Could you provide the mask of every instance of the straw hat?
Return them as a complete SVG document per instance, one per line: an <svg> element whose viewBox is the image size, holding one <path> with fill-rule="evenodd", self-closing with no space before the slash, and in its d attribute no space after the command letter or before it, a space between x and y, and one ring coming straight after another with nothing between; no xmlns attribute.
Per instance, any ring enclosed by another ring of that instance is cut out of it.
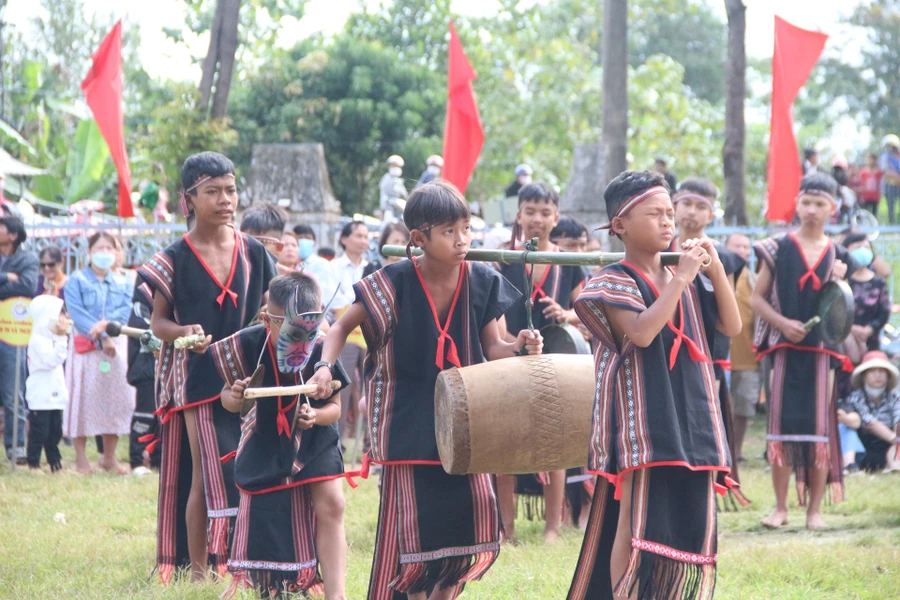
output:
<svg viewBox="0 0 900 600"><path fill-rule="evenodd" d="M870 351L865 353L862 363L857 366L852 374L851 381L854 388L858 388L862 386L862 377L867 370L877 368L884 368L888 373L889 379L887 387L889 389L895 388L900 380L900 371L888 359L887 355L881 351Z"/></svg>

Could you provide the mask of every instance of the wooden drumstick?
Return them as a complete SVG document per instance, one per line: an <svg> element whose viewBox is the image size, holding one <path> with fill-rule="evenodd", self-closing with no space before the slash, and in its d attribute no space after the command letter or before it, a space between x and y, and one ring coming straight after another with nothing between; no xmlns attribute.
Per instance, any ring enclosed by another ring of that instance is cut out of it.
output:
<svg viewBox="0 0 900 600"><path fill-rule="evenodd" d="M821 318L818 316L814 316L806 322L802 326L805 331L809 331L821 322Z"/></svg>
<svg viewBox="0 0 900 600"><path fill-rule="evenodd" d="M199 343L203 342L206 338L206 336L202 334L195 334L193 335L178 337L174 342L175 349L188 349Z"/></svg>
<svg viewBox="0 0 900 600"><path fill-rule="evenodd" d="M300 385L279 387L257 388L249 388L244 391L244 398L258 398L267 397L305 395L315 392L319 387L315 384ZM339 390L342 384L338 381L332 381L328 384L332 390Z"/></svg>

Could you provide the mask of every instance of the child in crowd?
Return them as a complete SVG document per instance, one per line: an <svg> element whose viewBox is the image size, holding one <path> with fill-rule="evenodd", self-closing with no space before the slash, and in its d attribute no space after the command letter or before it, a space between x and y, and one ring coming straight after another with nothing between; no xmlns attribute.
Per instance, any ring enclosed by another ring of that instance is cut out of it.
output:
<svg viewBox="0 0 900 600"><path fill-rule="evenodd" d="M500 273L521 292L530 294L533 302L531 317L534 329L539 330L550 324L563 323L578 324L578 319L571 307L583 287L587 272L580 266L502 264ZM515 492L530 496L543 495L545 520L544 538L549 543L559 537L563 511L566 477L564 469L552 472L518 476L497 475L497 490L504 533L507 539L515 539ZM514 225L511 244L517 243L522 233L526 240L538 238L537 251L557 252L560 248L551 241L552 232L559 224L559 196L552 187L544 183L530 183L519 189L518 200L519 208ZM512 341L521 332L527 330L527 309L523 298L512 305L506 312L507 341ZM526 290L526 270L532 275L532 289Z"/></svg>
<svg viewBox="0 0 900 600"><path fill-rule="evenodd" d="M448 182L432 182L412 191L403 218L411 233L410 244L424 249L423 257L390 264L354 285L356 300L329 331L311 383L319 384L318 397L331 395L326 386L333 377L334 365L350 332L361 324L369 348L365 368L371 449L365 460L364 473L369 461L383 465L380 510L368 599L389 600L397 593L406 593L411 600L442 600L456 597L465 582L480 579L497 557L500 546L496 497L490 475L448 475L441 466L435 436L434 393L437 376L442 370L510 357L525 347L531 355L541 353L541 337L533 331L520 331L514 343L503 341L497 321L519 296L513 287L491 267L464 261L471 241L470 210L465 198Z"/></svg>
<svg viewBox="0 0 900 600"><path fill-rule="evenodd" d="M626 260L606 267L591 279L575 303L575 311L594 336L597 386L589 456L589 472L599 475L584 541L569 595L570 600L628 598L647 600L662 598L696 599L713 597L717 539L715 491L724 491L731 463L716 389L704 319L712 316L701 310L701 296L708 295L717 308L714 326L728 336L740 332L740 316L725 269L717 255L716 245L710 239L685 239L681 246L684 252L676 268L663 266L660 253L667 250L674 236L674 211L662 173L627 171L616 177L604 191L610 232L623 239Z"/></svg>
<svg viewBox="0 0 900 600"><path fill-rule="evenodd" d="M831 483L833 500L839 503L843 498L839 444L836 433L834 395L834 369L847 360L833 347L827 346L821 339L817 328L808 329L803 326L815 313L822 284L832 279L842 279L859 268L846 250L826 236L824 228L837 207L837 184L831 176L817 172L804 176L796 205L801 227L786 236L766 239L754 245L759 262L759 275L751 299L751 308L762 321L756 336L759 357L771 355L773 360L767 441L767 457L771 465L777 508L761 523L767 528L778 528L788 523L787 496L791 470L795 471L801 504L807 504L806 527L811 530L825 528L820 509L827 485Z"/></svg>
<svg viewBox="0 0 900 600"><path fill-rule="evenodd" d="M228 567L234 574L230 590L250 583L265 595L307 590L323 581L326 600L345 600L346 544L343 525L344 498L341 483L343 468L337 426L341 410L339 394L313 401L304 397L260 398L243 418L241 438L234 461L235 478L241 497ZM282 352L279 337L286 321L291 326L298 316L321 311L320 289L312 278L297 271L271 280L266 311L262 313L263 323L243 330L209 347L220 376L225 380L221 403L231 412L240 412L249 379L258 365L266 368L262 386L273 387L295 385L310 377L321 356L321 338L313 332L302 342L286 349L306 359L300 374L280 372L275 348ZM339 363L335 365L335 377L343 386L349 382ZM321 564L322 579L317 575Z"/></svg>
<svg viewBox="0 0 900 600"><path fill-rule="evenodd" d="M129 450L132 473L138 475L148 474L150 467L160 468L159 421L154 413L156 409L155 386L156 359L153 352L143 346L140 340L133 338L128 338L128 367L126 379L136 390L136 407L132 417ZM132 301L132 310L127 325L136 329L149 329L153 304L153 291L149 284L138 273Z"/></svg>
<svg viewBox="0 0 900 600"><path fill-rule="evenodd" d="M27 462L29 467L36 470L40 468L40 457L43 449L48 464L54 473L63 469L58 445L62 437L63 412L69 400L63 367L68 354L68 332L70 325L63 309L63 299L50 295L39 295L31 301L32 334L28 342L27 361L29 374L25 382L26 400L28 408L29 431L27 450Z"/></svg>
<svg viewBox="0 0 900 600"><path fill-rule="evenodd" d="M164 583L170 580L175 568L185 566L188 554L194 581L204 579L209 562L224 573L228 554L229 518L237 514L239 496L234 483L234 463L219 460L237 448L241 422L239 416L226 411L219 400L223 383L212 360L205 353L211 343L227 337L248 326L264 302L270 280L275 276L274 259L256 239L235 230L232 222L238 199L233 162L219 153L205 152L188 157L182 168L183 208L195 223L189 232L143 265L139 272L155 293L150 330L163 342L157 372L157 396L162 434L162 460L160 478L157 568ZM186 348L176 348L174 342L183 336L199 336L202 341Z"/></svg>
<svg viewBox="0 0 900 600"><path fill-rule="evenodd" d="M285 211L275 203L264 202L251 205L242 215L240 226L241 233L253 237L264 246L276 259L284 249L283 237L288 216ZM279 263L275 265L280 274L286 274L294 269Z"/></svg>
<svg viewBox="0 0 900 600"><path fill-rule="evenodd" d="M877 154L873 153L869 153L866 158L866 166L859 171L859 200L862 206L877 216L878 212L878 205L880 201L882 192L881 186L882 172L879 167Z"/></svg>
<svg viewBox="0 0 900 600"><path fill-rule="evenodd" d="M560 216L558 221L550 233L550 242L555 245L561 250L572 252L585 252L588 241L588 233L586 227L577 220L571 217L565 216Z"/></svg>

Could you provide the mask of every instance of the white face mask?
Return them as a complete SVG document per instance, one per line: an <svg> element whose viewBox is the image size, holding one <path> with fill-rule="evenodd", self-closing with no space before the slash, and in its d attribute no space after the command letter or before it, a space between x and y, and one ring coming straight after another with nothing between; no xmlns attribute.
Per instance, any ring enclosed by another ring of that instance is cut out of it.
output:
<svg viewBox="0 0 900 600"><path fill-rule="evenodd" d="M887 387L882 387L876 388L872 387L867 384L864 384L864 388L867 395L871 398L877 398L881 396L885 391Z"/></svg>
<svg viewBox="0 0 900 600"><path fill-rule="evenodd" d="M431 165L427 167L427 172L433 175L439 175L441 172L441 168L435 165Z"/></svg>
<svg viewBox="0 0 900 600"><path fill-rule="evenodd" d="M531 183L532 183L532 176L530 175L522 175L518 177L518 179L519 183L523 186L527 185Z"/></svg>
<svg viewBox="0 0 900 600"><path fill-rule="evenodd" d="M402 174L402 169L399 167L393 167L389 168L389 174L394 177L400 177Z"/></svg>

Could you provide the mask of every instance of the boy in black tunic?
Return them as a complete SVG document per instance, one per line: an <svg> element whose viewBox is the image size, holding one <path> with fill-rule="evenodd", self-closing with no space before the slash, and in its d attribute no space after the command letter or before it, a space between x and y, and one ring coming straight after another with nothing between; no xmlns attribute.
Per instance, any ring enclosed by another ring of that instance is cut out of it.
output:
<svg viewBox="0 0 900 600"><path fill-rule="evenodd" d="M731 287L711 240L684 240L684 253L675 269L661 265L660 252L667 250L674 235L674 212L663 176L657 173L627 171L616 177L604 191L611 232L623 239L627 257L592 277L574 305L580 319L595 336L596 393L589 450L589 472L599 476L582 549L569 594L569 600L610 600L621 597L645 600L690 600L711 598L714 591L717 537L714 493L729 485L730 460L713 373L700 296L712 295L719 312L715 325L728 336L740 331L741 321Z"/></svg>
<svg viewBox="0 0 900 600"><path fill-rule="evenodd" d="M534 328L539 331L545 326L558 323L579 323L578 319L571 307L583 287L587 272L578 266L504 264L500 268L501 274L524 294L530 293L533 303L531 316ZM515 540L515 493L528 496L543 495L545 520L544 538L548 542L554 541L560 534L566 479L566 470L528 475L497 475L498 500L505 537ZM549 239L560 219L558 193L546 183L531 183L519 189L518 202L519 207L513 234L513 244L519 242L517 233L522 232L526 240L538 238L537 251L555 252L561 249ZM526 305L524 297L507 310L505 315L508 341L512 341L527 325ZM532 289L526 291L526 271L532 274Z"/></svg>
<svg viewBox="0 0 900 600"><path fill-rule="evenodd" d="M235 480L241 496L228 568L234 574L229 593L241 587L255 587L265 595L305 591L323 582L326 600L344 600L345 594L346 543L343 525L344 498L340 480L344 475L337 425L341 410L339 393L319 401L295 397L260 398L243 418L241 440L234 458ZM260 364L266 371L261 387L280 387L300 384L312 375L313 365L321 359L321 340L315 320L322 309L318 285L309 276L295 272L271 280L266 311L261 314L264 324L249 327L209 347L219 373L225 381L221 402L229 412L240 412L249 378ZM285 368L282 334L287 312L288 325L308 319L308 333L293 351L297 361ZM339 363L335 367L335 379L345 386L349 381Z"/></svg>
<svg viewBox="0 0 900 600"><path fill-rule="evenodd" d="M780 238L768 238L753 246L759 260L759 276L751 297L751 307L761 320L756 335L758 359L771 354L773 364L767 435L767 457L771 465L777 508L761 523L767 528L778 528L788 523L787 495L791 471L795 472L801 506L807 504L806 527L811 530L825 528L820 509L826 489L830 484L834 503L843 500L842 469L836 421L836 400L834 393L834 369L840 366L852 370L848 359L823 342L816 327L808 331L802 325L815 315L817 301L823 284L832 279L842 279L860 268L847 251L826 236L824 228L838 207L836 181L825 173L811 173L802 179L796 207L801 223L799 229Z"/></svg>
<svg viewBox="0 0 900 600"><path fill-rule="evenodd" d="M326 395L332 365L351 331L361 324L368 348L365 371L371 451L365 457L363 472L370 461L384 465L378 527L368 600L400 598L441 600L456 597L465 582L480 579L499 554L499 522L494 488L490 475L449 475L441 468L435 435L434 395L437 376L443 370L511 356L524 347L531 354L540 354L541 338L536 332L521 331L513 344L502 340L497 321L519 295L499 273L483 264L464 261L471 240L469 204L451 184L436 181L419 187L410 195L403 218L411 233L410 244L423 248L424 256L387 266L355 284L356 301L329 331L313 382L319 384L319 394Z"/></svg>
<svg viewBox="0 0 900 600"><path fill-rule="evenodd" d="M162 343L157 369L157 402L162 434L162 461L160 471L157 566L162 580L168 583L175 568L185 566L185 549L189 555L193 580L205 579L208 563L225 573L228 554L229 518L237 514L239 496L233 480L233 463L219 460L236 449L240 435L240 417L226 411L219 400L223 382L206 351L209 345L247 327L263 303L270 279L275 276L274 260L259 242L234 230L232 219L238 202L233 163L220 153L206 152L190 156L182 166L183 208L194 218L194 226L186 235L153 257L138 270L154 291L151 331ZM176 339L193 335L203 338L190 348L175 348Z"/></svg>
<svg viewBox="0 0 900 600"><path fill-rule="evenodd" d="M675 211L675 223L679 233L669 246L672 252L680 249L679 239L708 239L704 228L712 223L715 217L715 202L719 193L717 187L707 179L693 177L683 180L671 198ZM701 310L708 314L704 321L707 327L706 333L711 349L717 390L732 456L735 456L734 431L730 398L724 376L731 364L729 360L730 339L715 328L715 305L703 301L711 299L706 296L701 296ZM742 258L713 239L718 256L733 290L746 263ZM742 506L748 506L750 502L737 487L729 490L728 498L733 500L724 504L726 508L735 506L735 502ZM731 475L738 483L737 466L733 464Z"/></svg>

